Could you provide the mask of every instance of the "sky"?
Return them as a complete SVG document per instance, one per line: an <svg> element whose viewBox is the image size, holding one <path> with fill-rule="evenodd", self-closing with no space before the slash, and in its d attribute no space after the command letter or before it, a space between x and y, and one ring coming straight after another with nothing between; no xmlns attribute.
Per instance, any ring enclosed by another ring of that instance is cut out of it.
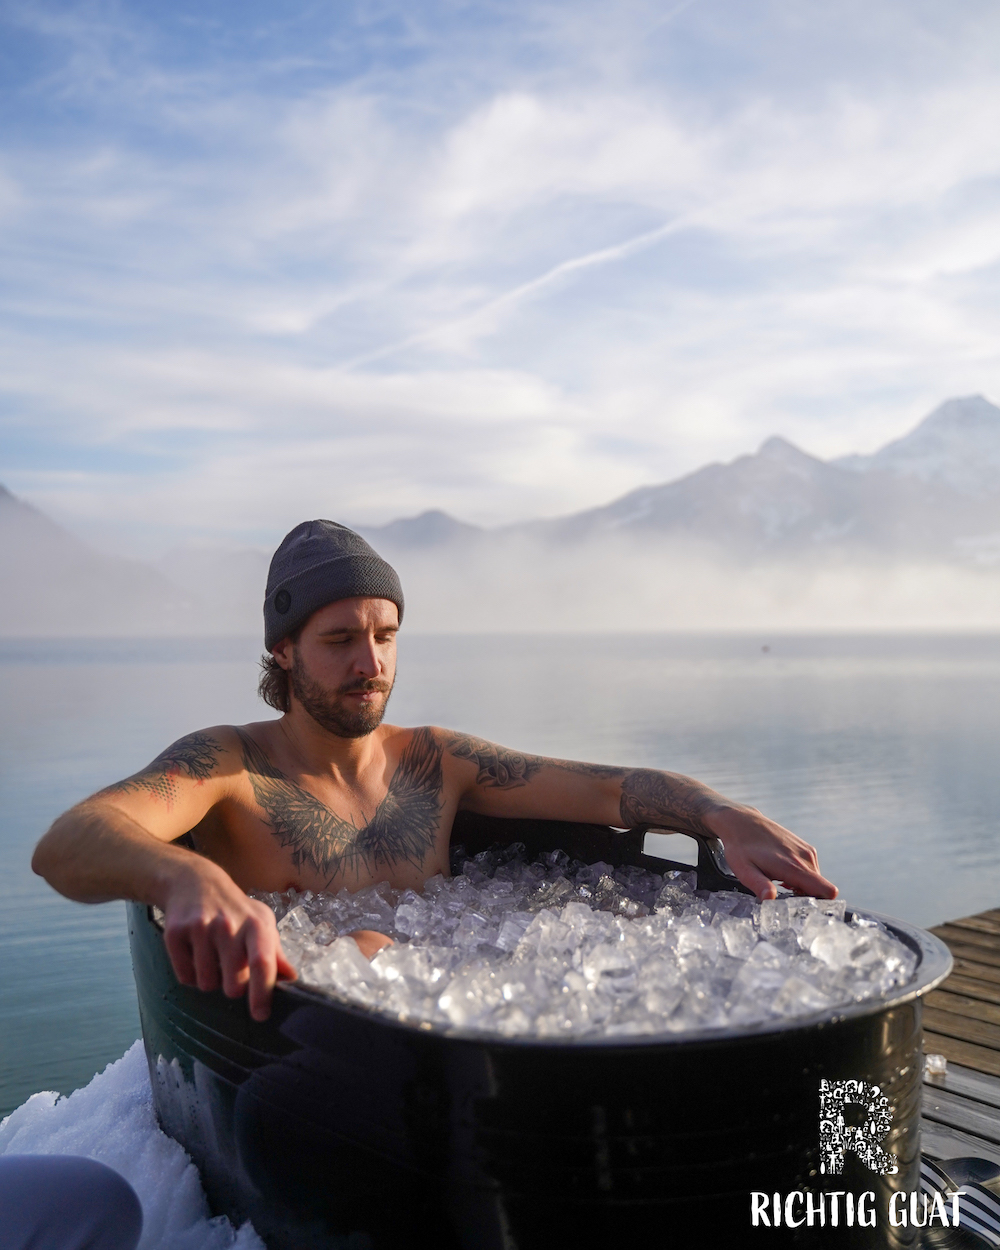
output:
<svg viewBox="0 0 1000 1250"><path fill-rule="evenodd" d="M270 545L306 515L373 525L435 507L483 525L570 512L750 451L775 433L822 457L875 450L952 395L1000 396L1000 75L1000 8L991 0L754 0L529 0L284 0L193 0L62 3L0 2L0 482L106 550L150 556L187 541Z"/></svg>

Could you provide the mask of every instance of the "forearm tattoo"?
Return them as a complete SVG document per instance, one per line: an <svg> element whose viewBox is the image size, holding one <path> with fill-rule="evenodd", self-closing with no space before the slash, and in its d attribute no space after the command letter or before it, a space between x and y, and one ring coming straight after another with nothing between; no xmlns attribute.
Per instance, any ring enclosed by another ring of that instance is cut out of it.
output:
<svg viewBox="0 0 1000 1250"><path fill-rule="evenodd" d="M236 730L242 744L243 760L256 799L281 847L289 848L296 868L309 867L327 879L327 887L343 870L356 870L362 863L370 870L404 860L419 867L433 847L440 821L443 785L440 748L427 728L415 730L389 783L386 797L380 802L371 820L363 827L341 817L271 763L259 746L244 731Z"/></svg>
<svg viewBox="0 0 1000 1250"><path fill-rule="evenodd" d="M185 735L161 753L145 768L125 779L109 786L99 792L101 796L128 793L145 790L171 807L177 796L177 781L181 778L202 782L211 777L223 748L221 743L208 734L198 732Z"/></svg>
<svg viewBox="0 0 1000 1250"><path fill-rule="evenodd" d="M637 769L629 772L623 777L620 807L621 820L624 826L655 825L691 833L712 834L703 818L720 802L719 796L701 784L681 775L649 769Z"/></svg>

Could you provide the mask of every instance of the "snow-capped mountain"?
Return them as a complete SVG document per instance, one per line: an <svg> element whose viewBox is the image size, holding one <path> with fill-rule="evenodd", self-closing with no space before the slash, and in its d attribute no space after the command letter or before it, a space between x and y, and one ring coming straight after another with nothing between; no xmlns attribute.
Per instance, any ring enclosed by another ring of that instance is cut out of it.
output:
<svg viewBox="0 0 1000 1250"><path fill-rule="evenodd" d="M1000 409L980 395L948 400L937 408L907 435L891 442L872 455L851 455L835 460L833 464L859 473L882 472L945 484L963 495L984 495L1000 493Z"/></svg>
<svg viewBox="0 0 1000 1250"><path fill-rule="evenodd" d="M395 554L442 547L455 543L492 545L520 538L558 547L616 539L644 543L695 543L740 558L814 558L823 550L875 559L924 558L984 562L1000 544L1000 409L979 396L943 403L911 433L869 456L851 456L828 462L809 455L782 438L772 436L754 453L725 464L711 464L672 482L639 488L609 504L550 520L539 520L488 532L459 524L441 513L428 513L364 532L376 547Z"/></svg>

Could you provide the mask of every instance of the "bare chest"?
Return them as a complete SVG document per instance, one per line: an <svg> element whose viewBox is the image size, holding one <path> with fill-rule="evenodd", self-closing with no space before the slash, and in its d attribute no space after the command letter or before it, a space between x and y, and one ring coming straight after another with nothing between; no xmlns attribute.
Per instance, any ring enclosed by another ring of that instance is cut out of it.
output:
<svg viewBox="0 0 1000 1250"><path fill-rule="evenodd" d="M325 788L321 798L315 784L278 769L250 737L242 735L245 770L234 789L233 798L219 814L219 838L237 865L224 865L245 888L330 890L357 889L383 879L399 887L420 888L429 876L447 870L449 839L455 804L445 791L439 748L427 731L417 730L385 785L355 795Z"/></svg>

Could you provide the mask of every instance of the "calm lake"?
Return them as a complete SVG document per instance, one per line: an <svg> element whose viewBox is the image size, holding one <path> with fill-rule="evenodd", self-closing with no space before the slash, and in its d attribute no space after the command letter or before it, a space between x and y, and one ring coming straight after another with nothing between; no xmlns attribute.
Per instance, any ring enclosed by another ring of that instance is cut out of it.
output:
<svg viewBox="0 0 1000 1250"><path fill-rule="evenodd" d="M389 718L401 724L435 723L485 736L522 750L604 762L661 767L691 774L741 801L755 805L818 846L822 866L851 904L928 925L1000 904L1000 774L995 761L1000 728L1000 636L934 637L596 636L404 637ZM0 685L5 710L0 741L0 1115L40 1088L70 1092L123 1052L139 1033L122 904L83 907L60 898L29 872L32 845L56 815L84 795L138 768L181 733L213 724L261 719L270 712L255 697L258 643L251 639L162 641L0 642Z"/></svg>

